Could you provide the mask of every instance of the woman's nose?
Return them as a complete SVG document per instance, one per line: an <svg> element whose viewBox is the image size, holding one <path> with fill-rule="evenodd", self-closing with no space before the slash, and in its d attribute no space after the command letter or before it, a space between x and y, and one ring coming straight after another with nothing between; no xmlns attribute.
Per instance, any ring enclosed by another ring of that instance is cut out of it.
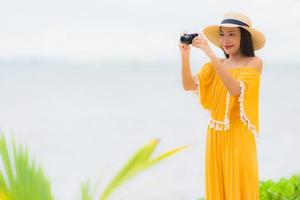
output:
<svg viewBox="0 0 300 200"><path fill-rule="evenodd" d="M230 41L228 37L229 36L224 36L223 39L223 43L225 43L225 44L230 42Z"/></svg>

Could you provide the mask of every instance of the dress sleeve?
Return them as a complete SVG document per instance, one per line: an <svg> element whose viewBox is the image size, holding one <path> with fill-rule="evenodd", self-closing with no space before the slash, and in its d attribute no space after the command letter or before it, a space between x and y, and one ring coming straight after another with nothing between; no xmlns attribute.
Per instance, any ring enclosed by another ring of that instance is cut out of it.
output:
<svg viewBox="0 0 300 200"><path fill-rule="evenodd" d="M240 72L240 73L237 78L239 82L240 88L240 95L237 97L232 97L231 95L231 101L236 101L238 101L239 105L240 118L243 124L247 126L249 130L250 130L256 135L258 134L259 130L259 92L260 74L257 69L253 68L247 68ZM233 103L231 102L230 103L230 110L232 107Z"/></svg>
<svg viewBox="0 0 300 200"><path fill-rule="evenodd" d="M215 72L213 65L212 66L211 62L206 62L194 76L193 74L193 77L197 84L197 87L194 93L198 100L201 105L206 109L210 109L211 107L212 91L212 87L211 87L213 80Z"/></svg>

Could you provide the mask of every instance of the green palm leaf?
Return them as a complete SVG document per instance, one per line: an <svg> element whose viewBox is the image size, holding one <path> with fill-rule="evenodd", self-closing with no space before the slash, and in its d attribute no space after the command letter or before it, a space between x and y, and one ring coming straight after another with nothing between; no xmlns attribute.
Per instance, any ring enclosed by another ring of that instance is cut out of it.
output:
<svg viewBox="0 0 300 200"><path fill-rule="evenodd" d="M181 147L176 148L164 153L157 157L151 160L150 159L150 158L153 153L153 152L157 146L159 139L153 139L145 145L136 152L127 162L121 169L108 185L105 189L100 198L100 200L106 200L111 193L118 187L123 183L142 171L151 166L159 162L176 153L181 151L191 145L185 145Z"/></svg>
<svg viewBox="0 0 300 200"><path fill-rule="evenodd" d="M37 167L34 161L30 162L29 158L28 149L21 146L18 149L13 138L13 152L11 156L9 153L9 149L5 139L4 135L1 134L0 139L0 155L3 165L0 169L0 199L15 200L53 200L51 192L50 184L45 176L41 167Z"/></svg>

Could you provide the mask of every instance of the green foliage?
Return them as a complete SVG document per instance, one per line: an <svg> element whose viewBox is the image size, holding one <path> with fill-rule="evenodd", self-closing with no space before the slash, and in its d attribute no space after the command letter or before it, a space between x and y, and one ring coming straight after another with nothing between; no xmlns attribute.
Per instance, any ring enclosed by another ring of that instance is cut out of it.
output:
<svg viewBox="0 0 300 200"><path fill-rule="evenodd" d="M100 198L100 200L106 200L112 192L116 190L116 188L139 173L152 166L156 164L170 156L176 153L181 151L191 145L186 145L172 149L160 155L155 158L151 159L150 158L156 147L159 141L158 139L153 139L137 151L127 162L120 170L110 183L108 184Z"/></svg>
<svg viewBox="0 0 300 200"><path fill-rule="evenodd" d="M8 146L5 138L2 133L0 136L0 155L2 163L0 170L0 200L54 200L51 191L50 183L44 174L42 168L36 165L34 161L29 159L28 149L21 146L17 147L14 140L12 140L12 153ZM153 159L150 158L158 143L159 139L153 139L134 154L108 185L105 189L100 198L100 200L106 200L110 194L116 190L116 188L140 172L156 164L170 156L188 147L190 145L186 145L173 149L162 154ZM91 200L95 199L96 189L99 184L99 180L92 188L90 181L81 184L81 200Z"/></svg>
<svg viewBox="0 0 300 200"><path fill-rule="evenodd" d="M2 133L0 136L0 161L2 161L0 168L0 200L54 200L51 191L50 183L45 176L41 167L36 165L34 161L30 161L28 153L28 149L16 145L14 139L12 141L12 151L8 146L5 138ZM150 159L159 141L158 139L153 139L137 151L119 171L115 177L111 181L104 190L99 199L101 200L105 200L121 185L141 172L154 165L155 165L168 157L181 151L191 145L186 145L172 149L152 159ZM300 200L300 175L298 174L288 178L282 178L276 182L270 179L268 180L259 182L260 200ZM96 189L99 183L95 184L92 191L90 181L81 184L81 200L91 200L95 199ZM199 198L196 200L204 200L204 198Z"/></svg>
<svg viewBox="0 0 300 200"><path fill-rule="evenodd" d="M12 154L9 153L10 151L5 139L2 134L0 137L0 155L2 163L2 168L0 168L0 199L7 200L53 200L51 192L50 183L44 175L43 171L41 167L37 167L34 161L30 162L28 154L28 150L21 147L17 148L15 143L13 139L13 147Z"/></svg>
<svg viewBox="0 0 300 200"><path fill-rule="evenodd" d="M269 179L265 181L261 181L259 182L260 200L300 200L300 175L297 174L289 178L281 178L280 180L276 182L270 179ZM204 200L204 198L202 199L196 199L199 200Z"/></svg>
<svg viewBox="0 0 300 200"><path fill-rule="evenodd" d="M99 178L96 183L91 183L91 181L89 180L81 184L81 200L91 200L95 199L96 194L97 190L98 187L101 179Z"/></svg>
<svg viewBox="0 0 300 200"><path fill-rule="evenodd" d="M263 200L300 200L300 175L295 175L289 178L282 178L277 182L275 182L269 179L270 180L262 181L260 183L260 199Z"/></svg>

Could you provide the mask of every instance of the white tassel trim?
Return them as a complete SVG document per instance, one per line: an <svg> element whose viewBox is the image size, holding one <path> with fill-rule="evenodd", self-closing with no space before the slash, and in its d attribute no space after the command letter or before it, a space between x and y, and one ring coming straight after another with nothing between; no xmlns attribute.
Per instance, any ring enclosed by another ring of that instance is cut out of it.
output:
<svg viewBox="0 0 300 200"><path fill-rule="evenodd" d="M244 82L240 80L241 93L238 100L239 101L240 109L240 118L244 125L246 125L248 128L249 131L251 128L252 133L256 136L258 136L258 133L255 127L248 118L245 114L244 109L244 93L245 89Z"/></svg>
<svg viewBox="0 0 300 200"><path fill-rule="evenodd" d="M249 131L251 128L251 132L256 136L258 136L258 133L255 127L248 118L245 114L244 109L244 93L245 89L244 82L240 80L239 82L240 82L241 93L238 100L239 101L240 109L240 118L244 125L247 125ZM230 121L228 117L229 106L230 96L229 92L227 92L226 97L226 107L225 112L224 121L220 121L216 120L211 117L210 116L210 120L209 124L210 128L214 128L216 130L228 130L229 128ZM199 98L200 94L199 93L199 83L200 83L199 79L197 75L193 75L195 82L196 80L197 87L193 92L194 95Z"/></svg>

